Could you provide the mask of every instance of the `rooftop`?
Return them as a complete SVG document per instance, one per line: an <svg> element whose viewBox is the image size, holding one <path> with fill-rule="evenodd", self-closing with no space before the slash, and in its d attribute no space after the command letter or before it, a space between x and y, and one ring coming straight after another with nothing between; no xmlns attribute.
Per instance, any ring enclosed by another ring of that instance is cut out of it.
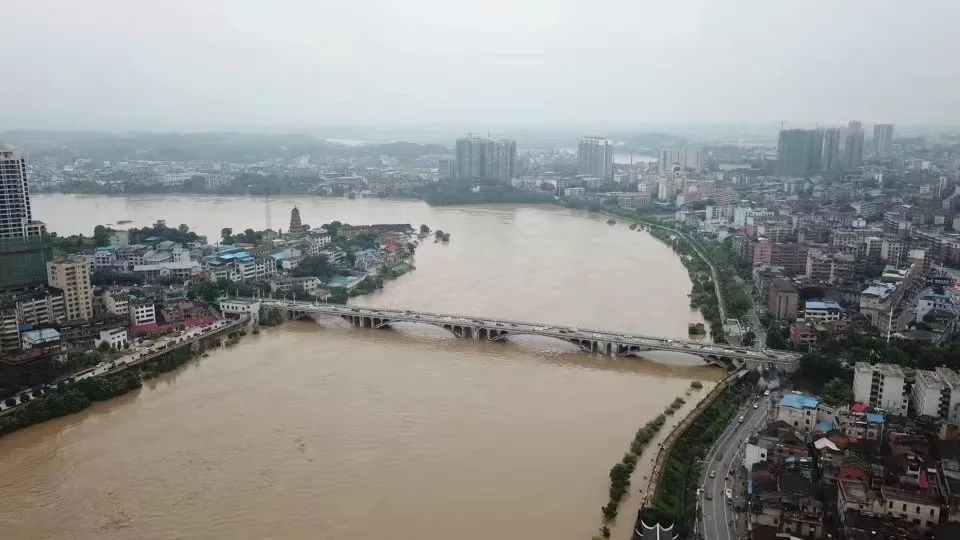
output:
<svg viewBox="0 0 960 540"><path fill-rule="evenodd" d="M808 310L814 309L825 310L841 310L839 304L833 301L815 300L805 301L805 309Z"/></svg>
<svg viewBox="0 0 960 540"><path fill-rule="evenodd" d="M894 364L885 364L881 363L875 364L870 364L866 362L857 362L855 366L855 371L869 373L878 372L885 376L896 376L903 377L904 375L903 369L899 366Z"/></svg>
<svg viewBox="0 0 960 540"><path fill-rule="evenodd" d="M809 396L793 394L787 394L781 399L780 404L781 407L787 407L799 409L816 409L819 403L818 399Z"/></svg>

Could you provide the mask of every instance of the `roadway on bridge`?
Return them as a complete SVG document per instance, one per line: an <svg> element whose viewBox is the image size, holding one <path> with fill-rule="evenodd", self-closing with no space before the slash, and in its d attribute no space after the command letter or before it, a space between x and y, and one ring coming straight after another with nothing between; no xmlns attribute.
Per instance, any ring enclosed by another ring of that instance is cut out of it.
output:
<svg viewBox="0 0 960 540"><path fill-rule="evenodd" d="M317 313L343 317L367 317L384 321L383 325L399 322L424 323L439 326L459 326L481 328L508 335L513 334L538 335L573 342L581 340L633 347L638 351L657 350L686 353L702 356L731 357L741 359L748 359L758 362L794 364L799 355L788 351L770 350L757 350L730 346L592 329L586 329L554 324L526 322L459 314L444 314L421 311L302 302L274 299L260 299L262 306L306 313Z"/></svg>

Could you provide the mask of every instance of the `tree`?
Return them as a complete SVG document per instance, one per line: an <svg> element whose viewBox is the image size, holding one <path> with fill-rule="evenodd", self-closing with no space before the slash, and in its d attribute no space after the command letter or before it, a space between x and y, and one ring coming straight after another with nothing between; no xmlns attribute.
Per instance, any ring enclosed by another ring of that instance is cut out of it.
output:
<svg viewBox="0 0 960 540"><path fill-rule="evenodd" d="M748 347L754 345L756 338L756 334L751 330L745 333L742 338L741 344Z"/></svg>
<svg viewBox="0 0 960 540"><path fill-rule="evenodd" d="M106 352L110 351L111 347L111 345L106 341L102 341L98 347L98 349L102 352Z"/></svg>
<svg viewBox="0 0 960 540"><path fill-rule="evenodd" d="M189 227L185 224L180 224L177 228L179 232L183 234L187 234L189 231Z"/></svg>
<svg viewBox="0 0 960 540"><path fill-rule="evenodd" d="M854 399L853 391L851 386L846 381L838 377L829 380L824 386L821 395L825 403L832 406L846 405L852 403Z"/></svg>
<svg viewBox="0 0 960 540"><path fill-rule="evenodd" d="M334 237L339 235L339 231L342 225L342 223L338 221L334 221L324 226L330 235Z"/></svg>
<svg viewBox="0 0 960 540"><path fill-rule="evenodd" d="M425 224L421 224L419 228L420 235L421 234L429 234L430 230L430 227Z"/></svg>
<svg viewBox="0 0 960 540"><path fill-rule="evenodd" d="M221 239L222 239L224 243L229 243L228 240L232 235L232 228L226 227L225 227L221 229Z"/></svg>
<svg viewBox="0 0 960 540"><path fill-rule="evenodd" d="M296 268L292 271L292 275L296 277L317 277L325 280L332 276L333 269L329 262L328 258L324 255L305 256L301 261Z"/></svg>
<svg viewBox="0 0 960 540"><path fill-rule="evenodd" d="M105 246L109 244L109 230L105 226L101 225L97 225L94 229L94 233L93 238L96 246Z"/></svg>
<svg viewBox="0 0 960 540"><path fill-rule="evenodd" d="M777 349L786 349L786 342L781 334L777 328L773 331L767 333L766 344L767 347Z"/></svg>

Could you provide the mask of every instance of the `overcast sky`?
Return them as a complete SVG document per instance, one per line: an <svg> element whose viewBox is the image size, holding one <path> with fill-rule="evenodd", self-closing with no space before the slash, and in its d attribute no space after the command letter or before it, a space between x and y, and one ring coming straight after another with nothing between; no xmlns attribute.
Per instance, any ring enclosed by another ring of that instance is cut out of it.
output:
<svg viewBox="0 0 960 540"><path fill-rule="evenodd" d="M302 130L325 125L400 126L455 126L481 131L507 126L550 127L624 127L655 123L845 123L847 119L905 124L960 124L960 1L954 0L751 0L655 1L633 0L229 0L31 0L4 2L0 40L0 128L195 130Z"/></svg>

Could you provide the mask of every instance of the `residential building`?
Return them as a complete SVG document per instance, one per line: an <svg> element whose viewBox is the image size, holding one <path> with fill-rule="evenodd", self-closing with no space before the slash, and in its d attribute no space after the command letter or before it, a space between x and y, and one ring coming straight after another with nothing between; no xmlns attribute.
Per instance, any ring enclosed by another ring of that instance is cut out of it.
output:
<svg viewBox="0 0 960 540"><path fill-rule="evenodd" d="M60 290L64 299L64 306L65 316L67 320L89 319L93 317L93 293L90 278L90 265L87 261L75 260L65 260L47 263L47 281L49 286Z"/></svg>
<svg viewBox="0 0 960 540"><path fill-rule="evenodd" d="M580 172L605 181L612 181L613 177L613 155L614 149L612 140L599 137L583 137L579 139L578 148L578 162Z"/></svg>
<svg viewBox="0 0 960 540"><path fill-rule="evenodd" d="M804 305L804 311L803 318L809 321L827 322L841 320L842 309L838 303L830 300L807 300Z"/></svg>
<svg viewBox="0 0 960 540"><path fill-rule="evenodd" d="M952 314L956 314L957 310L950 296L943 294L937 293L932 290L926 290L917 298L916 320L917 323L923 322L924 317L928 314L935 311Z"/></svg>
<svg viewBox="0 0 960 540"><path fill-rule="evenodd" d="M817 408L819 404L819 400L809 396L794 394L791 393L784 396L778 404L777 411L777 420L783 421L797 429L805 432L809 432L813 429L817 422Z"/></svg>
<svg viewBox="0 0 960 540"><path fill-rule="evenodd" d="M821 158L821 169L825 171L835 171L840 167L841 161L840 150L841 130L838 128L824 130Z"/></svg>
<svg viewBox="0 0 960 540"><path fill-rule="evenodd" d="M782 278L772 279L769 286L768 301L768 312L774 317L779 320L794 320L797 316L797 310L799 298L799 294L796 288L789 280Z"/></svg>
<svg viewBox="0 0 960 540"><path fill-rule="evenodd" d="M201 266L199 262L191 260L183 260L181 261L173 261L151 264L145 264L135 265L132 269L133 273L143 278L148 283L167 278L172 278L185 281L195 278L201 271Z"/></svg>
<svg viewBox="0 0 960 540"><path fill-rule="evenodd" d="M451 182L456 180L457 176L456 159L440 159L438 162L438 181L443 182Z"/></svg>
<svg viewBox="0 0 960 540"><path fill-rule="evenodd" d="M847 130L844 147L844 166L846 170L851 170L859 168L863 162L864 138L864 132L859 121L850 121Z"/></svg>
<svg viewBox="0 0 960 540"><path fill-rule="evenodd" d="M960 375L955 371L945 367L937 367L934 371L917 370L915 376L911 391L911 403L916 414L940 418L954 424L960 423Z"/></svg>
<svg viewBox="0 0 960 540"><path fill-rule="evenodd" d="M117 287L105 290L101 296L101 300L107 312L116 316L127 317L129 314L129 293L125 290Z"/></svg>
<svg viewBox="0 0 960 540"><path fill-rule="evenodd" d="M255 300L237 299L227 298L220 300L220 309L224 317L230 315L251 316L255 323L259 319L260 306L260 302Z"/></svg>
<svg viewBox="0 0 960 540"><path fill-rule="evenodd" d="M822 135L816 130L789 129L780 131L778 141L776 175L785 177L798 176L806 176L820 165L822 140Z"/></svg>
<svg viewBox="0 0 960 540"><path fill-rule="evenodd" d="M129 343L128 333L126 329L120 327L101 331L94 343L97 348L103 343L107 343L110 348L115 350L119 350L127 348Z"/></svg>
<svg viewBox="0 0 960 540"><path fill-rule="evenodd" d="M19 151L4 149L0 149L0 210L0 240L7 239L16 239L43 235L46 231L43 223L32 219L31 206L27 181L25 160Z"/></svg>
<svg viewBox="0 0 960 540"><path fill-rule="evenodd" d="M878 282L872 284L860 293L860 313L866 317L873 325L878 327L882 331L887 331L887 324L890 320L890 311L893 303L892 300L897 289L896 285L889 283Z"/></svg>
<svg viewBox="0 0 960 540"><path fill-rule="evenodd" d="M874 155L878 157L888 157L892 152L893 124L874 124L874 136L873 140L874 150Z"/></svg>
<svg viewBox="0 0 960 540"><path fill-rule="evenodd" d="M855 366L853 388L855 401L874 407L878 407L895 414L906 415L908 410L910 390L905 373L900 366L892 364L871 364L864 362L857 362Z"/></svg>
<svg viewBox="0 0 960 540"><path fill-rule="evenodd" d="M132 299L129 303L129 315L131 326L140 326L157 323L156 312L154 301L146 299Z"/></svg>
<svg viewBox="0 0 960 540"><path fill-rule="evenodd" d="M649 193L641 192L637 192L633 193L619 193L617 196L617 203L621 208L632 209L644 208L650 206L651 202L651 197Z"/></svg>
<svg viewBox="0 0 960 540"><path fill-rule="evenodd" d="M583 197L586 193L585 188L581 187L568 187L564 189L563 193L565 197Z"/></svg>
<svg viewBox="0 0 960 540"><path fill-rule="evenodd" d="M497 179L503 181L508 181L516 176L517 147L515 141L509 140L494 141L481 137L470 136L456 140L456 161L457 165L456 176L458 180Z"/></svg>

